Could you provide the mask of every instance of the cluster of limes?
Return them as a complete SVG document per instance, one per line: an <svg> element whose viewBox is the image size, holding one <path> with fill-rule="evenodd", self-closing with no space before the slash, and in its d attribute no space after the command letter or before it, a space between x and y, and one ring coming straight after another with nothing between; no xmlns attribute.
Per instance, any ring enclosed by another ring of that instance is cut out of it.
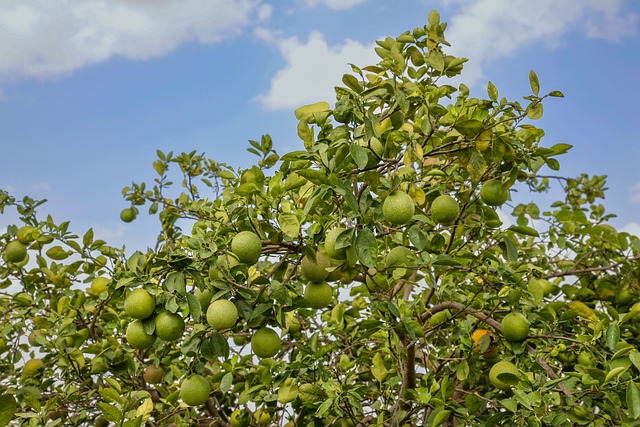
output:
<svg viewBox="0 0 640 427"><path fill-rule="evenodd" d="M185 323L183 318L180 314L171 312L164 310L156 312L156 298L143 288L139 288L130 292L125 298L124 307L125 312L134 320L129 323L126 332L126 338L128 342L133 348L140 349L146 349L151 347L155 342L157 337L168 342L179 340L183 335L185 328Z"/></svg>

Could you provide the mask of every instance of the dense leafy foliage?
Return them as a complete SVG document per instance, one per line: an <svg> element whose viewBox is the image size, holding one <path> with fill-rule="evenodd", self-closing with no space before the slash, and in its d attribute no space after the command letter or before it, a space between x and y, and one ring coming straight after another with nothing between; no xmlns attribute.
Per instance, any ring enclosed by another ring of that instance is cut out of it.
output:
<svg viewBox="0 0 640 427"><path fill-rule="evenodd" d="M543 115L543 100L563 95L556 91L542 96L535 72L529 74L532 92L522 103L500 98L497 88L489 82L486 99L472 97L464 83L454 88L448 79L461 73L465 60L446 54L445 26L433 11L426 26L378 42L379 63L343 76L334 107L322 102L296 109L303 149L278 156L267 134L248 149L259 158L256 165L243 171L193 152L178 154L157 152L154 183L134 183L122 192L129 203L122 220L133 221L143 209L159 217L161 228L155 248L132 254L94 238L92 230L77 236L66 223L36 215L42 202L0 193L0 210L16 209L23 224L8 227L0 239L1 328L0 425L115 425L124 427L173 425L418 426L457 425L604 426L640 424L640 357L635 302L640 300L639 239L608 226L604 205L605 178L544 176L542 170L559 170L557 157L570 149L570 144L542 145L543 131L532 123ZM565 195L545 209L527 200L556 183ZM431 216L432 202L438 198L439 214ZM383 209L387 196L395 199Z"/></svg>

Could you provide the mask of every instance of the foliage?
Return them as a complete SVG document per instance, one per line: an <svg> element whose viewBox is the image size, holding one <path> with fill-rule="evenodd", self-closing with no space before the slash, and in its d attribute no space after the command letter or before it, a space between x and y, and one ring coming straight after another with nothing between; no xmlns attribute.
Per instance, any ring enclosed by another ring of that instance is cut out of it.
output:
<svg viewBox="0 0 640 427"><path fill-rule="evenodd" d="M426 26L378 42L379 63L344 76L333 107L323 102L296 109L303 149L278 156L268 135L250 143L249 151L258 156L257 165L243 171L195 153L160 153L153 166L158 175L152 184L134 183L122 191L130 206L124 219L130 221L144 209L161 220L157 247L132 254L96 239L91 229L81 236L69 231L69 223L37 216L42 202L0 193L0 211L16 209L23 224L9 227L0 238L2 251L19 237L28 247L28 259L18 262L0 260L0 311L2 315L0 373L0 425L91 425L99 416L116 426L227 425L233 412L235 425L260 422L275 425L318 426L334 425L417 426L458 425L603 426L640 424L640 380L639 323L631 304L640 300L639 239L611 228L603 204L605 181L603 177L558 178L541 175L543 168L559 170L557 157L570 149L570 144L542 145L543 130L531 124L543 115L543 99L563 96L557 91L542 96L535 72L530 72L531 92L522 103L499 97L498 89L489 82L486 99L473 97L464 83L454 88L447 79L459 75L466 60L446 54L445 26L433 11ZM134 350L124 337L132 319L123 308L126 295L141 287L155 297L155 312L141 321L143 334L155 334L155 317L176 314L185 320L186 331L174 342L157 339L149 349ZM331 303L325 309L304 298L307 283L300 274L301 259L322 260L326 234L333 229L332 250L344 250L346 260L330 260L326 279L332 289ZM479 198L483 183L496 180L519 201L558 183L565 196L544 209L533 203L511 201L500 207L514 225L502 224L494 209ZM384 220L382 205L387 195L399 191L410 195L416 207L408 223L397 225ZM228 299L236 305L239 319L231 328L216 330L207 323L207 305L210 300ZM261 246L258 263L240 263L230 250L233 237L245 230L259 235ZM193 375L203 376L212 388L206 403L189 406L180 399L180 383ZM255 357L249 343L255 330L274 329L283 342L274 358ZM527 339L508 341L501 336L501 320L514 310L523 314L530 325ZM444 194L453 197L460 208L454 220L440 224L431 217L431 201ZM493 387L488 372L497 361L513 362L520 374L506 373L496 377L505 389ZM162 380L150 385L142 376L149 366L161 367ZM22 365L36 357L44 364L32 375L22 375ZM106 290L85 291L96 277L107 277ZM386 263L387 253L400 246L409 248L395 261Z"/></svg>

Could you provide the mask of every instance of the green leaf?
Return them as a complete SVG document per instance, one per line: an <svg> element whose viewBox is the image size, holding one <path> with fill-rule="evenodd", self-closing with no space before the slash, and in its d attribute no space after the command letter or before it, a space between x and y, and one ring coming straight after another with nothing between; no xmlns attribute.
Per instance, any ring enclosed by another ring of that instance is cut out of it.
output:
<svg viewBox="0 0 640 427"><path fill-rule="evenodd" d="M93 241L94 235L92 228L90 228L85 234L83 237L83 243L84 247L86 247L90 246Z"/></svg>
<svg viewBox="0 0 640 427"><path fill-rule="evenodd" d="M605 378L604 383L608 382L617 376L621 374L627 370L629 366L621 366L615 368L608 372Z"/></svg>
<svg viewBox="0 0 640 427"><path fill-rule="evenodd" d="M378 246L374 233L368 228L364 228L357 233L355 244L355 249L359 260L364 266L371 267L375 266L378 252Z"/></svg>
<svg viewBox="0 0 640 427"><path fill-rule="evenodd" d="M606 338L607 346L613 351L616 347L618 343L620 336L620 329L616 323L611 323L607 329L606 334Z"/></svg>
<svg viewBox="0 0 640 427"><path fill-rule="evenodd" d="M330 184L329 178L328 178L326 173L322 171L311 169L303 169L295 171L297 174L305 178L313 183L318 185L323 184Z"/></svg>
<svg viewBox="0 0 640 427"><path fill-rule="evenodd" d="M498 98L499 95L498 90L494 84L490 81L489 80L487 90L489 98L494 102L497 102Z"/></svg>
<svg viewBox="0 0 640 427"><path fill-rule="evenodd" d="M516 262L518 259L518 253L515 245L511 239L505 235L503 238L505 244L507 255L508 260L512 262Z"/></svg>
<svg viewBox="0 0 640 427"><path fill-rule="evenodd" d="M348 147L352 158L355 162L359 169L365 169L368 163L369 159L367 151L365 148L357 144L352 144Z"/></svg>
<svg viewBox="0 0 640 427"><path fill-rule="evenodd" d="M167 290L176 292L180 295L186 295L186 286L184 278L184 274L180 271L174 271L169 273L166 278L164 284Z"/></svg>
<svg viewBox="0 0 640 427"><path fill-rule="evenodd" d="M543 115L544 110L543 108L543 104L541 103L537 103L537 102L529 105L526 110L527 116L529 118L532 120L536 120L540 119Z"/></svg>
<svg viewBox="0 0 640 427"><path fill-rule="evenodd" d="M17 409L17 404L15 399L13 395L8 394L0 395L0 427L6 426L12 419Z"/></svg>
<svg viewBox="0 0 640 427"><path fill-rule="evenodd" d="M464 120L458 123L454 124L453 128L463 135L468 137L472 137L476 135L483 130L484 126L483 122L475 119L467 119L469 120Z"/></svg>
<svg viewBox="0 0 640 427"><path fill-rule="evenodd" d="M474 149L475 150L471 150L471 155L468 163L466 168L470 175L471 179L475 182L479 182L483 175L486 171L487 167L487 163L482 155L479 151Z"/></svg>
<svg viewBox="0 0 640 427"><path fill-rule="evenodd" d="M278 391L278 402L284 404L294 401L298 396L298 387L292 378L288 378L280 387Z"/></svg>
<svg viewBox="0 0 640 427"><path fill-rule="evenodd" d="M362 92L362 87L359 82L357 78L350 74L344 74L342 80L344 84L355 92L359 94Z"/></svg>
<svg viewBox="0 0 640 427"><path fill-rule="evenodd" d="M118 422L122 421L123 417L122 412L118 408L113 405L103 402L98 402L97 406L98 406L107 420L113 422Z"/></svg>
<svg viewBox="0 0 640 427"><path fill-rule="evenodd" d="M500 401L501 405L508 410L513 413L517 413L518 406L518 402L512 399L504 399Z"/></svg>
<svg viewBox="0 0 640 427"><path fill-rule="evenodd" d="M451 412L450 410L440 410L434 417L431 426L434 427L441 425L444 422L450 418Z"/></svg>
<svg viewBox="0 0 640 427"><path fill-rule="evenodd" d="M561 91L557 91L557 90L549 93L549 96L554 97L558 97L563 98L564 96L564 95Z"/></svg>
<svg viewBox="0 0 640 427"><path fill-rule="evenodd" d="M539 233L534 229L530 227L526 226L521 226L513 225L508 228L508 230L514 231L516 233L530 236L539 237Z"/></svg>
<svg viewBox="0 0 640 427"><path fill-rule="evenodd" d="M638 371L640 371L640 351L634 349L633 351L629 352L629 358ZM612 357L613 360L616 357Z"/></svg>
<svg viewBox="0 0 640 427"><path fill-rule="evenodd" d="M231 388L233 384L233 373L231 372L227 372L223 377L221 380L220 385L220 391L223 393L227 393Z"/></svg>
<svg viewBox="0 0 640 427"><path fill-rule="evenodd" d="M297 239L300 229L300 223L296 215L292 214L280 213L277 218L278 220L278 224L283 232L286 236L292 239Z"/></svg>
<svg viewBox="0 0 640 427"><path fill-rule="evenodd" d="M549 155L558 155L563 154L570 150L573 146L574 145L563 143L558 143L549 148L550 149L552 153Z"/></svg>
<svg viewBox="0 0 640 427"><path fill-rule="evenodd" d="M538 96L540 88L539 82L538 78L536 74L533 70L531 70L529 76L530 83L532 91L534 95Z"/></svg>
<svg viewBox="0 0 640 427"><path fill-rule="evenodd" d="M629 416L634 419L640 418L640 386L631 380L627 385L626 396L627 405L629 410Z"/></svg>
<svg viewBox="0 0 640 427"><path fill-rule="evenodd" d="M198 299L195 295L189 292L186 295L190 313L194 320L194 321L199 322L202 312L202 308Z"/></svg>
<svg viewBox="0 0 640 427"><path fill-rule="evenodd" d="M55 246L46 251L46 255L50 258L54 260L63 260L65 259L73 253L69 251L65 251L61 246Z"/></svg>

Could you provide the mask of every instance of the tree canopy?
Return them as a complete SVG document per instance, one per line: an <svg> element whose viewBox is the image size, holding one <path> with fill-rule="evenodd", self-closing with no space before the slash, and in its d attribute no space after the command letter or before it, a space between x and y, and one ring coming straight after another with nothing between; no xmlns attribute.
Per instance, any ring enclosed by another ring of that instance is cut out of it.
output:
<svg viewBox="0 0 640 427"><path fill-rule="evenodd" d="M333 107L324 101L296 109L301 149L280 156L268 134L249 143L257 164L242 170L195 152L157 153L153 183L133 183L122 191L130 206L123 210L122 221L131 222L144 211L159 218L160 230L155 248L131 253L95 238L92 229L76 235L68 223L37 215L44 202L0 192L0 212L16 211L21 223L8 226L0 237L0 426L252 426L496 426L640 425L640 315L640 240L611 226L604 206L605 176L561 177L558 158L572 147L564 142L545 147L542 129L533 124L543 116L543 102L563 96L558 90L544 94L534 71L529 74L531 93L518 102L505 99L491 82L485 98L474 97L466 85L452 86L450 78L460 76L466 59L447 54L446 25L434 10L425 26L377 42L378 63L344 74ZM559 188L563 197L545 207L529 201L552 188Z"/></svg>

